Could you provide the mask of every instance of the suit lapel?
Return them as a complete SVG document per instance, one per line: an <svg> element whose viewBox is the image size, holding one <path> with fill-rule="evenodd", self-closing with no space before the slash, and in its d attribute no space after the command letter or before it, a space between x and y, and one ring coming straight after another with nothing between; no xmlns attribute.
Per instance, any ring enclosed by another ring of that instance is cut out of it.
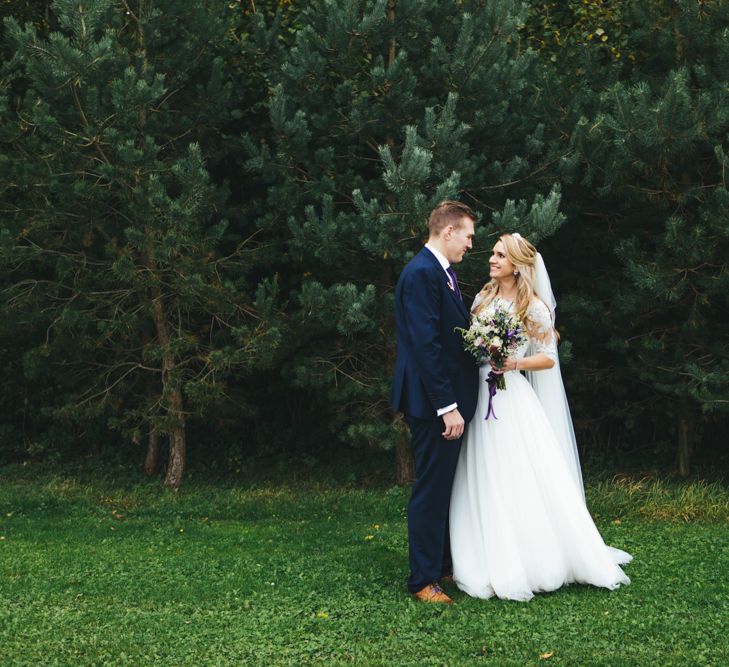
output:
<svg viewBox="0 0 729 667"><path fill-rule="evenodd" d="M469 318L469 312L462 300L455 291L455 290L451 288L448 276L438 260L432 252L425 246L421 252L421 254L427 259L436 267L442 276L446 289L450 294L453 299L458 306L467 321Z"/></svg>
<svg viewBox="0 0 729 667"><path fill-rule="evenodd" d="M465 305L462 300L454 290L447 284L446 286L447 290L455 301L459 307L459 308L466 319L469 319L469 313Z"/></svg>

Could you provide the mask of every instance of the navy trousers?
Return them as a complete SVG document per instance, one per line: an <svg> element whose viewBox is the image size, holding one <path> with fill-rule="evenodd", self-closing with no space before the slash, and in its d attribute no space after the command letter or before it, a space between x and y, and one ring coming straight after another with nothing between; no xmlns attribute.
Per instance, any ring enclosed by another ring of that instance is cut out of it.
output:
<svg viewBox="0 0 729 667"><path fill-rule="evenodd" d="M417 592L427 585L438 581L441 577L452 573L452 562L450 550L449 513L451 491L462 440L445 440L441 435L445 428L442 419L426 420L405 416L411 432L416 476L408 507L408 526L410 573L408 588L411 593Z"/></svg>

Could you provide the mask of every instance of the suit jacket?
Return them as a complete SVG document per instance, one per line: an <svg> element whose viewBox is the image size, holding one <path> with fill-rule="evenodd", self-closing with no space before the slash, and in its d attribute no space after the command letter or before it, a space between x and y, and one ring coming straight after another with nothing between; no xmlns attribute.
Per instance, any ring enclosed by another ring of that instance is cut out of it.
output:
<svg viewBox="0 0 729 667"><path fill-rule="evenodd" d="M395 308L397 331L397 351L390 400L391 408L414 417L424 419L437 419L437 409L457 403L460 412L466 422L470 421L475 411L479 380L478 368L472 355L465 351L462 337L454 327L468 328L470 318L469 313L462 301L449 285L448 277L433 253L424 247L406 266L400 276L395 293Z"/></svg>

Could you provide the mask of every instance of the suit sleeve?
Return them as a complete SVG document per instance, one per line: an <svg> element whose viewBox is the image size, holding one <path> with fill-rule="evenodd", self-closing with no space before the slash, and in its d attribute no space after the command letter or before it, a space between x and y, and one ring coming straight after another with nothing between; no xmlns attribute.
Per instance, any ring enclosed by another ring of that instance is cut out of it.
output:
<svg viewBox="0 0 729 667"><path fill-rule="evenodd" d="M418 269L409 274L403 285L404 311L406 315L406 327L411 344L412 355L428 396L435 411L456 403L455 393L445 371L442 361L441 318L441 304L442 292L437 273L427 269Z"/></svg>

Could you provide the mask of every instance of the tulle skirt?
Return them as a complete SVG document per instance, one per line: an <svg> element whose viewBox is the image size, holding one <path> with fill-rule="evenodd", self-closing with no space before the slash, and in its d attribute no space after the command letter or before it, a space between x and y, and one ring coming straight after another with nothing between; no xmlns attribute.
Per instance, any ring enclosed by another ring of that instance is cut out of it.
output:
<svg viewBox="0 0 729 667"><path fill-rule="evenodd" d="M613 589L631 582L619 566L633 559L628 553L605 545L585 505L578 485L571 473L540 402L526 378L515 372L505 373L506 389L498 391L492 403L497 417L486 420L488 393L485 381L489 368L481 368L481 390L476 414L466 429L454 482L450 510L450 530L455 582L459 588L471 596L482 598L494 597L529 601L535 592L553 591L565 584L577 582Z"/></svg>

